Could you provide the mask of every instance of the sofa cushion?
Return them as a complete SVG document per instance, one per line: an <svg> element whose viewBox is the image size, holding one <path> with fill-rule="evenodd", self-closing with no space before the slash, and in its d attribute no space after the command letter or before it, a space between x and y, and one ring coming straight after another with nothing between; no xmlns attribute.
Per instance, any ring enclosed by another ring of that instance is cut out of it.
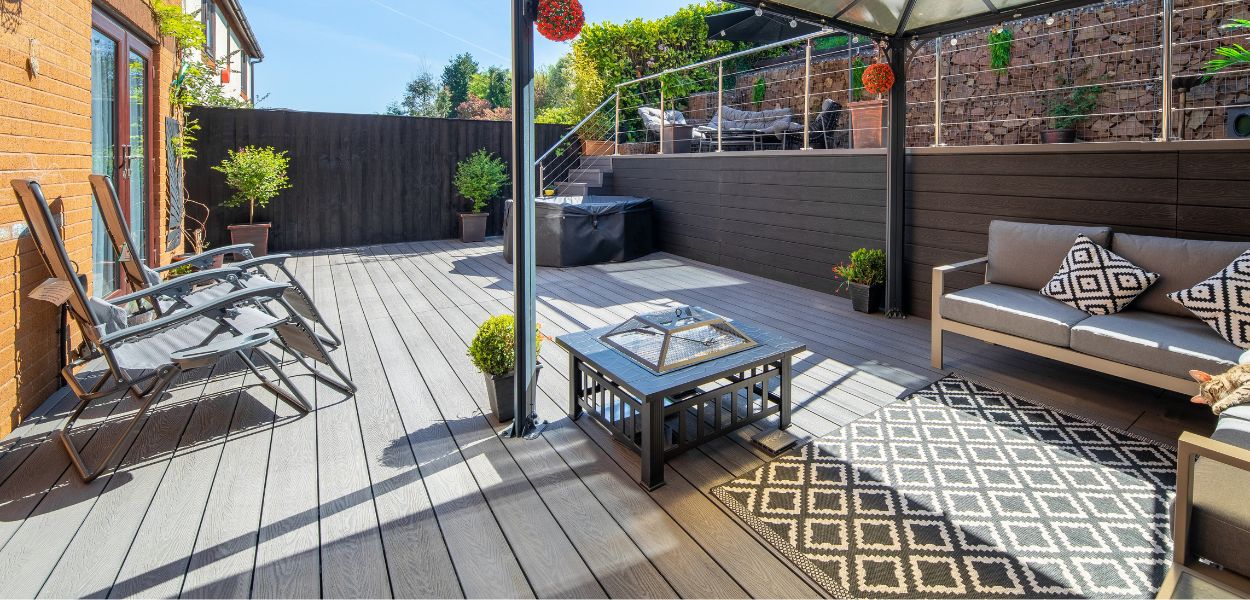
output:
<svg viewBox="0 0 1250 600"><path fill-rule="evenodd" d="M644 123L644 127L648 130L654 132L659 132L661 127L660 109L651 107L639 107L638 112ZM669 110L664 112L664 124L669 125L687 125L685 115L679 111L673 110Z"/></svg>
<svg viewBox="0 0 1250 600"><path fill-rule="evenodd" d="M1056 274L1041 291L1042 294L1094 315L1107 315L1121 312L1143 292L1157 281L1159 275L1144 270L1080 234Z"/></svg>
<svg viewBox="0 0 1250 600"><path fill-rule="evenodd" d="M1191 312L1167 297L1169 293L1190 288L1223 269L1244 252L1250 249L1250 242L1229 242L1193 240L1115 233L1112 238L1111 250L1142 268L1160 274L1160 280L1135 301L1132 308L1183 317L1194 317Z"/></svg>
<svg viewBox="0 0 1250 600"><path fill-rule="evenodd" d="M1193 491L1193 513L1190 538L1195 554L1224 566L1243 575L1250 575L1250 504L1244 501L1245 490L1250 489L1250 473L1207 459L1200 458L1195 465ZM1220 419L1212 438L1242 448L1250 448L1250 404L1229 408Z"/></svg>
<svg viewBox="0 0 1250 600"><path fill-rule="evenodd" d="M1221 337L1199 320L1134 310L1130 310L1119 314L1090 317L1072 328L1070 348L1086 354L1176 377L1189 379L1188 371L1194 369L1215 373L1220 373L1237 364L1241 351Z"/></svg>
<svg viewBox="0 0 1250 600"><path fill-rule="evenodd" d="M1169 294L1169 298L1179 303L1209 325L1225 339L1240 348L1250 350L1250 251L1246 251L1221 271L1191 288Z"/></svg>
<svg viewBox="0 0 1250 600"><path fill-rule="evenodd" d="M988 253L987 282L1040 291L1058 270L1079 234L1084 234L1097 244L1106 247L1110 244L1111 228L1021 223L995 220L990 223L988 235Z"/></svg>
<svg viewBox="0 0 1250 600"><path fill-rule="evenodd" d="M942 298L940 308L942 317L954 321L1061 347L1068 347L1071 327L1089 317L1087 313L1050 298L1043 296L1034 290L994 284L987 284L948 294Z"/></svg>

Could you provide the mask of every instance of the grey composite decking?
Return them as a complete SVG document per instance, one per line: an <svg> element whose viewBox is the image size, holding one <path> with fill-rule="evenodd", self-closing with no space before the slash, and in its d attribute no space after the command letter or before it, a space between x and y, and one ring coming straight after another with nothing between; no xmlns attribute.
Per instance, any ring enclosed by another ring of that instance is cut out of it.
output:
<svg viewBox="0 0 1250 600"><path fill-rule="evenodd" d="M809 597L821 594L709 498L709 489L766 461L747 441L760 428L747 428L669 461L665 486L649 494L636 484L640 460L586 417L574 423L564 417L567 359L555 344L544 344L538 409L551 423L539 441L502 441L488 416L483 383L464 353L478 322L510 308L510 267L501 260L498 243L467 245L448 241L355 248L298 256L294 270L347 340L338 355L362 389L353 399L298 376L318 410L303 418L261 389L238 387L255 382L239 364L222 364L213 383L187 378L143 425L117 471L85 486L47 435L72 404L58 398L0 444L0 588L6 596L207 596ZM796 359L794 432L811 436L824 434L942 375L928 368L928 322L855 315L846 300L658 253L630 264L539 271L539 316L548 335L616 323L631 314L683 302L751 320L801 338L811 349ZM1015 394L1162 441L1173 440L1183 428L1207 432L1214 420L1178 396L952 336L948 368ZM91 408L76 439L89 459L116 435L133 402L116 401Z"/></svg>

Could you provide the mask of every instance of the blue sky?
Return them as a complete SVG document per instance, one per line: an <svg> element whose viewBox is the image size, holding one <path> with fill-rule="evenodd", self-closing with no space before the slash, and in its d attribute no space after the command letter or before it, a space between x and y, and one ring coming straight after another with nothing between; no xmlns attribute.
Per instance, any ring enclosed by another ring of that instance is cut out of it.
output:
<svg viewBox="0 0 1250 600"><path fill-rule="evenodd" d="M510 0L285 0L241 0L242 5L267 57L257 68L257 93L269 95L260 107L333 112L374 113L383 111L388 103L400 97L405 83L425 67L437 76L451 57L461 52L471 51L481 65L510 65ZM637 17L653 18L671 13L691 0L581 0L589 21L622 21ZM536 60L540 65L550 63L569 50L569 44L551 43L537 35Z"/></svg>

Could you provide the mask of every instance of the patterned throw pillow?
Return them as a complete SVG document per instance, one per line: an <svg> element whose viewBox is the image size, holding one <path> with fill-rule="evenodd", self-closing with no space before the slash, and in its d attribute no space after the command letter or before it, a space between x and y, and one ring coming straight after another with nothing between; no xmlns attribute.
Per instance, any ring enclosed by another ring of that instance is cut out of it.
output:
<svg viewBox="0 0 1250 600"><path fill-rule="evenodd" d="M1223 337L1239 348L1250 349L1250 251L1246 251L1222 271L1189 289L1170 293L1169 298L1179 303L1213 328Z"/></svg>
<svg viewBox="0 0 1250 600"><path fill-rule="evenodd" d="M1084 235L1078 235L1076 242L1070 250L1058 271L1041 293L1091 314L1098 315L1114 314L1123 310L1139 295L1159 279L1160 275L1143 270L1123 258L1100 246Z"/></svg>

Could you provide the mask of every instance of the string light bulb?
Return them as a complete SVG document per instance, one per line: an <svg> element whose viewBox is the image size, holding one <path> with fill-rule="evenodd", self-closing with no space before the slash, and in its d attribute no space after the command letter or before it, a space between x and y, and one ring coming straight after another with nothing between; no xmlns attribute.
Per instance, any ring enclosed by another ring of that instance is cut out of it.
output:
<svg viewBox="0 0 1250 600"><path fill-rule="evenodd" d="M789 21L789 26L792 28L798 28L798 21L793 19Z"/></svg>
<svg viewBox="0 0 1250 600"><path fill-rule="evenodd" d="M764 12L762 8L757 7L754 12L755 16L759 17L763 16Z"/></svg>

